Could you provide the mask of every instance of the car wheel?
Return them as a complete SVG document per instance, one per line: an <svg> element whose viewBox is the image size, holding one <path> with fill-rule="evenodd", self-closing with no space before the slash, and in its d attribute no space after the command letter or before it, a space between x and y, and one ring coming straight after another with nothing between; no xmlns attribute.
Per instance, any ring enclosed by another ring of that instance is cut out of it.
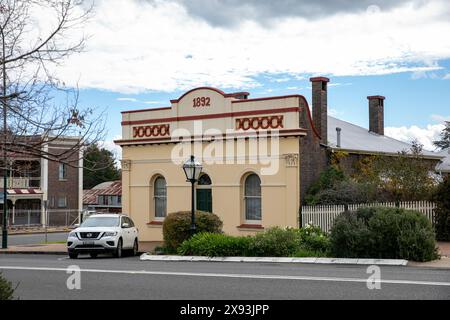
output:
<svg viewBox="0 0 450 320"><path fill-rule="evenodd" d="M136 238L134 242L133 251L133 256L136 256L138 253L138 239Z"/></svg>
<svg viewBox="0 0 450 320"><path fill-rule="evenodd" d="M122 256L123 247L122 243L122 239L119 239L117 246L117 247L114 253L114 257L119 258L123 257Z"/></svg>
<svg viewBox="0 0 450 320"><path fill-rule="evenodd" d="M72 259L77 259L78 255L78 253L69 253L69 258Z"/></svg>
<svg viewBox="0 0 450 320"><path fill-rule="evenodd" d="M97 258L98 254L96 253L90 253L90 257L93 258Z"/></svg>

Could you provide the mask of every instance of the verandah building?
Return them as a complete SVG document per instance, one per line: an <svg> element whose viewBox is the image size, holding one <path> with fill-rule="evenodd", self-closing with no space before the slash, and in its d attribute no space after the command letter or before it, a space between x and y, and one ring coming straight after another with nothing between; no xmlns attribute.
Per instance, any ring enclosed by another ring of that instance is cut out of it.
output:
<svg viewBox="0 0 450 320"><path fill-rule="evenodd" d="M249 99L248 92L226 93L214 88L203 87L190 90L177 99L171 101L171 107L142 110L127 111L122 113L122 139L115 142L122 147L122 201L123 211L131 216L140 229L140 241L147 242L162 241L162 223L167 213L190 210L191 204L190 184L186 180L181 164L192 154L203 164L203 173L196 187L196 199L197 209L213 212L221 218L224 224L224 232L234 235L245 235L273 226L299 227L299 209L306 190L328 164L330 152L343 149L352 155L347 161L355 161L363 154L395 155L400 151L411 148L409 144L384 136L384 96L369 96L369 130L336 119L327 115L327 84L330 79L323 77L310 78L312 85L312 115L306 98L301 95L294 95ZM435 164L441 157L427 150L424 155Z"/></svg>

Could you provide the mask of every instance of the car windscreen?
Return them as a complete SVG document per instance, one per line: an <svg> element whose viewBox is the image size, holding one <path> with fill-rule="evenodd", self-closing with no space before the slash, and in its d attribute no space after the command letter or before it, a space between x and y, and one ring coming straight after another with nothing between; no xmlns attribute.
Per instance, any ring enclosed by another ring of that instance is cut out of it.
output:
<svg viewBox="0 0 450 320"><path fill-rule="evenodd" d="M114 227L119 226L119 217L89 217L79 226L82 227Z"/></svg>

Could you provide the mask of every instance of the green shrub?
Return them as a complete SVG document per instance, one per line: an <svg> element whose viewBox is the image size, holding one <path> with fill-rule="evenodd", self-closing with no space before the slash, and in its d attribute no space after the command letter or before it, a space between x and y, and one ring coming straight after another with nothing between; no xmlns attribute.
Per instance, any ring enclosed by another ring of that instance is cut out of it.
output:
<svg viewBox="0 0 450 320"><path fill-rule="evenodd" d="M432 225L424 215L419 212L397 208L393 208L375 207L376 208L363 208L359 209L355 212L346 212L336 218L330 233L330 248L333 255L339 257L372 258L394 258L405 259L417 261L428 261L437 258L437 252L433 229Z"/></svg>
<svg viewBox="0 0 450 320"><path fill-rule="evenodd" d="M313 251L320 252L324 255L329 249L329 240L327 234L320 229L320 227L307 224L304 228L298 229L299 243L302 249L308 251Z"/></svg>
<svg viewBox="0 0 450 320"><path fill-rule="evenodd" d="M279 256L287 257L293 255L299 248L299 233L294 229L284 229L277 227L269 229L266 231L255 235L251 244L250 245L250 253L254 256L265 257L281 257Z"/></svg>
<svg viewBox="0 0 450 320"><path fill-rule="evenodd" d="M277 227L272 228L253 236L237 237L216 233L199 233L182 243L178 248L177 253L181 255L218 256L246 256L269 257L309 257L314 256L319 257L326 256L328 252L329 243L327 235L321 231L319 227L309 226L304 229L294 229L290 228L284 229Z"/></svg>
<svg viewBox="0 0 450 320"><path fill-rule="evenodd" d="M188 255L207 256L211 257L218 256L249 256L249 247L253 239L250 237L236 237L215 233L199 233L182 243L178 248L177 252L181 255Z"/></svg>
<svg viewBox="0 0 450 320"><path fill-rule="evenodd" d="M343 180L345 181L338 182L331 188L322 190L315 195L316 199L316 204L332 205L337 204L366 203L377 200L381 201L387 199L380 199L381 194L377 192L375 184L354 181L352 180Z"/></svg>
<svg viewBox="0 0 450 320"><path fill-rule="evenodd" d="M344 173L337 165L331 165L321 172L319 177L308 189L305 199L306 204L311 205L317 205L320 198L318 194L323 190L331 189L338 183L347 179Z"/></svg>
<svg viewBox="0 0 450 320"><path fill-rule="evenodd" d="M317 251L303 248L299 248L292 256L293 257L300 257L298 258L305 257L326 257L328 256L326 252L321 251Z"/></svg>
<svg viewBox="0 0 450 320"><path fill-rule="evenodd" d="M190 230L191 224L191 212L184 211L182 212L177 212L169 214L165 219L163 225L163 231L164 245L168 252L176 253L176 250L180 244L191 236ZM196 211L195 215L196 221L196 232L199 233L203 232L216 233L221 233L223 223L217 215L208 212Z"/></svg>
<svg viewBox="0 0 450 320"><path fill-rule="evenodd" d="M12 287L11 283L4 278L0 272L0 300L12 300L13 298L14 289Z"/></svg>
<svg viewBox="0 0 450 320"><path fill-rule="evenodd" d="M356 212L345 212L336 218L330 231L330 250L332 255L336 257L359 258L363 258L370 257L371 253L371 241L370 232L366 224L362 218L358 216Z"/></svg>
<svg viewBox="0 0 450 320"><path fill-rule="evenodd" d="M450 176L447 176L438 186L433 196L433 200L436 204L434 226L435 224L436 238L437 240L446 241L450 241Z"/></svg>
<svg viewBox="0 0 450 320"><path fill-rule="evenodd" d="M378 252L378 257L383 258L398 258L417 261L429 261L437 258L437 254L435 236L432 225L426 216L420 212L395 208L380 208L368 222L369 226L372 233L374 249L374 254Z"/></svg>

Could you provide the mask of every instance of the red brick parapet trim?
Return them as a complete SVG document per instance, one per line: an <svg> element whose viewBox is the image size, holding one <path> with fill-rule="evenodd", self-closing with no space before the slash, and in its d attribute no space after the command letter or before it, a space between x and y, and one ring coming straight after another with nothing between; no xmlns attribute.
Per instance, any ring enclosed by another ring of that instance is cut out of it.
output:
<svg viewBox="0 0 450 320"><path fill-rule="evenodd" d="M200 120L231 117L246 116L279 113L297 112L301 111L299 107L289 107L285 108L280 108L264 109L245 111L238 111L225 113L209 114L189 116L178 117L160 118L141 120L123 121L121 123L122 126L129 125L137 125L155 123L168 122L187 121Z"/></svg>
<svg viewBox="0 0 450 320"><path fill-rule="evenodd" d="M283 129L275 131L268 130L248 131L236 132L227 134L213 135L203 135L183 137L160 137L137 139L132 139L114 140L114 143L121 145L130 144L140 144L163 143L178 143L182 142L203 141L207 142L214 140L254 138L258 138L260 135L264 138L270 138L272 133L276 137L280 137L302 136L306 135L306 129L300 128L294 129Z"/></svg>

